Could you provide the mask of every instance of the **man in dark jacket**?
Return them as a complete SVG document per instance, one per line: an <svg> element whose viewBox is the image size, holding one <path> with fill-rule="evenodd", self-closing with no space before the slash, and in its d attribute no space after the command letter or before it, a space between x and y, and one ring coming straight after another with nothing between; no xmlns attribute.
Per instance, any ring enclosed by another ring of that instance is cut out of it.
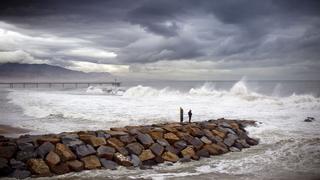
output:
<svg viewBox="0 0 320 180"><path fill-rule="evenodd" d="M188 113L189 119L189 123L191 123L192 111L190 109Z"/></svg>

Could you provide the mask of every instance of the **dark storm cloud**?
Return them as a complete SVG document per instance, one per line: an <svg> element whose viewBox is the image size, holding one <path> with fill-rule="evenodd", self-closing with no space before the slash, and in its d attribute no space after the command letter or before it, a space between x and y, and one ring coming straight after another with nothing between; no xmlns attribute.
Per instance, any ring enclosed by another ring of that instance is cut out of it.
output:
<svg viewBox="0 0 320 180"><path fill-rule="evenodd" d="M37 52L21 47L11 48L25 56L29 55L36 59L45 59L55 64L70 60L77 61L88 61L96 63L121 64L143 66L148 63L152 63L156 66L157 62L164 61L173 63L177 61L195 61L201 64L210 61L216 64L212 68L235 70L249 66L253 68L287 66L302 63L301 72L311 70L312 64L318 64L320 55L320 1L278 0L263 1L247 0L204 0L200 1L186 0L163 0L159 1L143 0L123 0L105 1L93 0L89 1L81 0L48 0L44 1L36 0L11 0L0 3L0 21L16 26L12 29L31 37L41 34L46 38L46 33L55 36L54 43L47 39L36 40L31 46L35 48L40 47ZM0 50L11 49L0 45ZM72 38L63 43L63 38ZM86 56L90 52L98 54L94 55ZM112 57L111 51L115 53L117 57ZM146 69L154 69L148 65ZM192 69L193 64L188 68Z"/></svg>

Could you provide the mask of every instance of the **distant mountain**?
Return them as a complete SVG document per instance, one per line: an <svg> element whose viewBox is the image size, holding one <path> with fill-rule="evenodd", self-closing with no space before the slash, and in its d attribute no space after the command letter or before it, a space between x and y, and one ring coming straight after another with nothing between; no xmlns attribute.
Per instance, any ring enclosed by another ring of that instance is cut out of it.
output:
<svg viewBox="0 0 320 180"><path fill-rule="evenodd" d="M79 71L75 71L63 68L58 66L54 66L45 64L27 64L9 63L4 64L0 64L0 81L38 81L82 81L107 81L112 79L111 74L109 73L87 73Z"/></svg>

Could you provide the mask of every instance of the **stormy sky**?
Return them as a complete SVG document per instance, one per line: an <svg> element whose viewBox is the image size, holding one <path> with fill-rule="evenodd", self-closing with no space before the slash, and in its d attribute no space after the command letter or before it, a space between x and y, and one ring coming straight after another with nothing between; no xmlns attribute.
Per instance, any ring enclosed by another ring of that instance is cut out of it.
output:
<svg viewBox="0 0 320 180"><path fill-rule="evenodd" d="M0 63L14 62L25 63L44 63L87 72L109 72L122 78L135 79L207 80L226 80L239 79L245 75L248 79L285 80L309 80L320 79L320 1L316 0L268 0L262 1L252 0L125 0L9 0L0 2Z"/></svg>

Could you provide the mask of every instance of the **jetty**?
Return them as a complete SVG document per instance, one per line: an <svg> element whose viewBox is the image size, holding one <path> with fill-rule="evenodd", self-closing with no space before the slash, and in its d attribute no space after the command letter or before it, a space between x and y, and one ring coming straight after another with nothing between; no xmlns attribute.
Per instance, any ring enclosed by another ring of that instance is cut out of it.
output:
<svg viewBox="0 0 320 180"><path fill-rule="evenodd" d="M100 169L106 169L117 170L117 167L121 166L145 169L164 162L171 163L179 162L186 163L203 158L208 158L226 153L239 152L243 149L258 144L258 140L250 137L244 127L251 125L255 125L255 121L219 119L199 122L185 123L172 123L119 127L111 128L106 130L88 131L66 132L58 134L36 135L24 135L17 138L11 138L0 136L0 176L5 177L11 177L20 179L30 177L45 177L63 174L85 170Z"/></svg>
<svg viewBox="0 0 320 180"><path fill-rule="evenodd" d="M122 83L117 81L101 82L97 82L93 81L91 82L0 82L0 87L15 88L40 88L38 87L47 88L60 87L64 88L67 87L71 87L76 88L85 86L88 87L92 85L111 85L115 87L119 87L121 84Z"/></svg>

